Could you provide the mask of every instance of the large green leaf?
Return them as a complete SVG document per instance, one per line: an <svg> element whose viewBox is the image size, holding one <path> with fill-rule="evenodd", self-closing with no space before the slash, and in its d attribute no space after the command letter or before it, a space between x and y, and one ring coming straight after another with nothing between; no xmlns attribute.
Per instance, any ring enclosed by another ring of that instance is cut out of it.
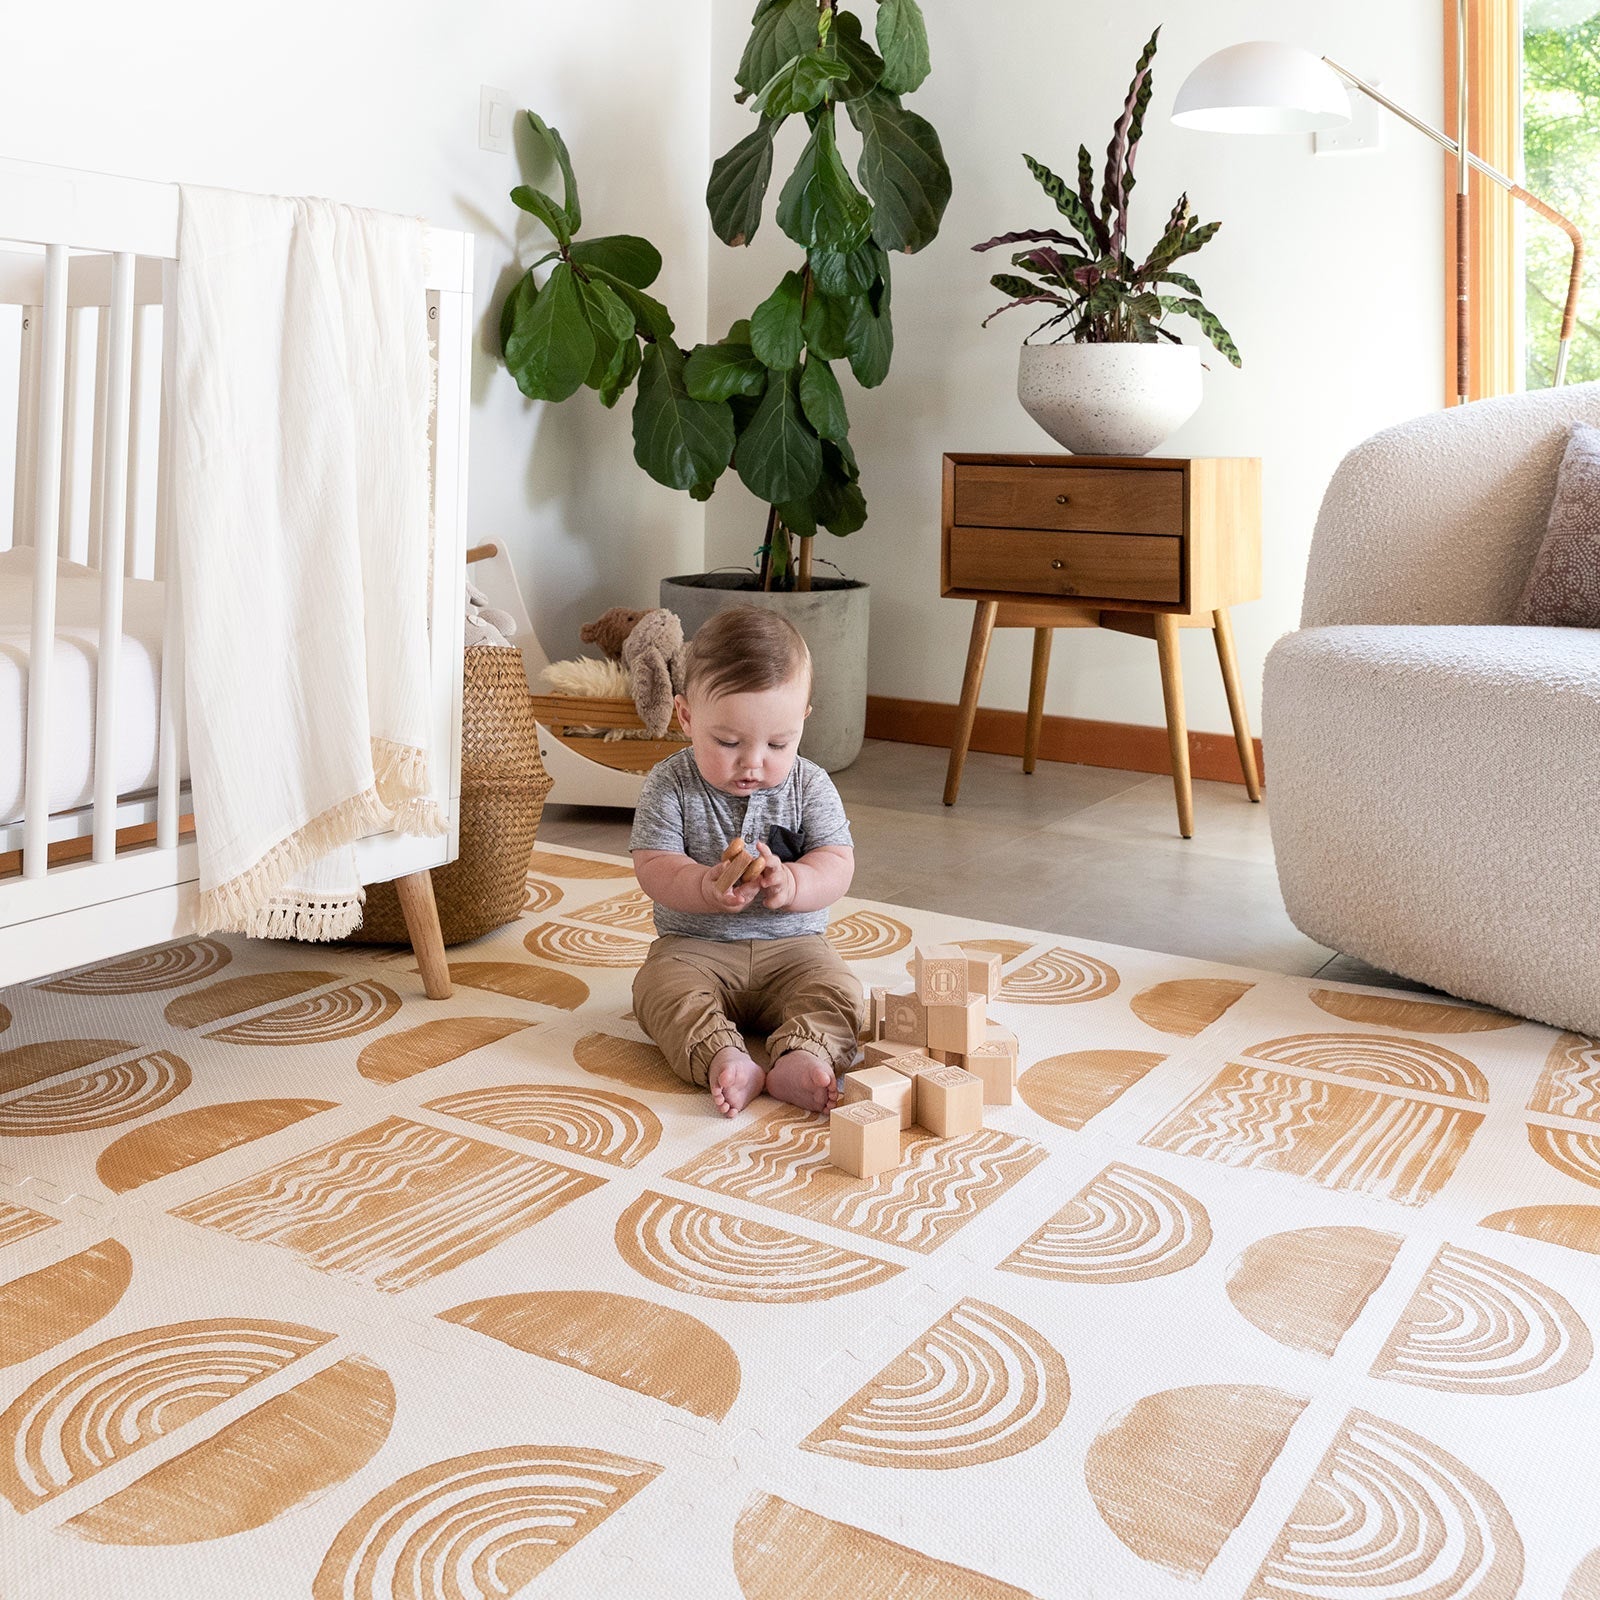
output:
<svg viewBox="0 0 1600 1600"><path fill-rule="evenodd" d="M674 331L674 322L665 306L624 279L591 262L585 269L591 277L604 282L616 292L632 311L637 327L655 341L670 341Z"/></svg>
<svg viewBox="0 0 1600 1600"><path fill-rule="evenodd" d="M583 385L595 357L595 342L572 270L565 262L558 265L534 300L519 304L504 352L506 364L525 396L540 400L561 402Z"/></svg>
<svg viewBox="0 0 1600 1600"><path fill-rule="evenodd" d="M729 246L747 245L757 232L773 166L773 139L779 123L763 118L759 125L714 163L705 196L714 234Z"/></svg>
<svg viewBox="0 0 1600 1600"><path fill-rule="evenodd" d="M850 321L854 297L833 297L814 289L803 315L802 329L805 342L811 354L825 361L841 358L846 354Z"/></svg>
<svg viewBox="0 0 1600 1600"><path fill-rule="evenodd" d="M684 385L684 355L669 341L652 344L645 353L633 415L634 454L637 462L655 480L671 488L685 490L714 483L730 459L735 441L733 414L726 404L694 400Z"/></svg>
<svg viewBox="0 0 1600 1600"><path fill-rule="evenodd" d="M1099 219L1078 193L1056 174L1029 155L1024 154L1023 159L1031 172L1062 215L1068 218L1077 232L1085 238L1099 238L1105 231Z"/></svg>
<svg viewBox="0 0 1600 1600"><path fill-rule="evenodd" d="M753 419L740 435L734 463L740 479L757 498L773 505L810 496L821 474L821 442L802 414L799 403L797 374L793 370L774 374Z"/></svg>
<svg viewBox="0 0 1600 1600"><path fill-rule="evenodd" d="M503 303L499 326L501 351L503 356L511 339L517 316L531 314L532 305L538 292L533 274L530 270L525 272Z"/></svg>
<svg viewBox="0 0 1600 1600"><path fill-rule="evenodd" d="M750 320L751 344L755 354L767 367L780 371L792 368L798 361L802 344L802 304L803 282L799 272L788 272L772 294L756 308Z"/></svg>
<svg viewBox="0 0 1600 1600"><path fill-rule="evenodd" d="M529 124L553 155L563 175L564 195L563 210L568 224L569 236L578 232L581 227L581 212L578 190L568 149L559 132L531 110L526 112Z"/></svg>
<svg viewBox="0 0 1600 1600"><path fill-rule="evenodd" d="M875 311L872 296L862 296L852 302L852 314L847 332L846 351L853 374L862 387L870 388L881 384L888 374L893 354L893 333L890 312L889 280L885 276L881 295Z"/></svg>
<svg viewBox="0 0 1600 1600"><path fill-rule="evenodd" d="M881 86L893 93L906 93L916 90L928 76L931 66L925 21L916 0L879 0L875 29L878 46L884 62Z"/></svg>
<svg viewBox="0 0 1600 1600"><path fill-rule="evenodd" d="M816 49L819 37L817 5L814 0L778 0L774 4L758 10L753 21L752 32L735 75L737 82L746 95L758 92L788 60Z"/></svg>
<svg viewBox="0 0 1600 1600"><path fill-rule="evenodd" d="M625 340L632 341L636 339L634 314L617 293L606 284L597 280L584 281L579 278L578 285L583 312L595 342L595 352L585 381L586 385L597 390L602 388L617 359L618 346Z"/></svg>
<svg viewBox="0 0 1600 1600"><path fill-rule="evenodd" d="M878 278L880 253L875 245L869 242L851 251L817 250L810 253L809 261L817 287L829 295L849 296L866 292Z"/></svg>
<svg viewBox="0 0 1600 1600"><path fill-rule="evenodd" d="M600 400L607 409L614 407L640 370L642 362L639 339L635 336L625 340L619 345L610 368L606 371L599 389Z"/></svg>
<svg viewBox="0 0 1600 1600"><path fill-rule="evenodd" d="M872 235L884 249L916 252L934 239L951 193L951 179L936 130L924 119L900 106L897 99L880 88L847 103L847 110L863 138L863 149L857 171L873 202Z"/></svg>
<svg viewBox="0 0 1600 1600"><path fill-rule="evenodd" d="M1221 323L1198 299L1161 296L1160 301L1161 308L1170 313L1189 316L1198 322L1216 349L1236 367L1242 366L1242 358L1233 340Z"/></svg>
<svg viewBox="0 0 1600 1600"><path fill-rule="evenodd" d="M698 400L725 401L734 395L759 396L765 388L768 370L746 344L723 343L697 346L689 355L685 367L685 383L689 394Z"/></svg>
<svg viewBox="0 0 1600 1600"><path fill-rule="evenodd" d="M865 497L857 484L859 470L846 442L825 441L822 445L823 465L817 488L811 497L810 506L817 522L835 535L844 536L859 529L868 518Z"/></svg>
<svg viewBox="0 0 1600 1600"><path fill-rule="evenodd" d="M812 537L818 532L813 507L813 496L779 504L776 508L781 522L791 533L799 537Z"/></svg>
<svg viewBox="0 0 1600 1600"><path fill-rule="evenodd" d="M801 372L799 388L800 403L805 416L817 433L824 439L839 439L847 435L849 423L844 399L840 386L827 361L812 355Z"/></svg>
<svg viewBox="0 0 1600 1600"><path fill-rule="evenodd" d="M847 76L834 86L833 99L843 102L866 93L880 82L884 71L884 62L874 49L863 40L860 19L851 12L837 11L823 50L846 66Z"/></svg>
<svg viewBox="0 0 1600 1600"><path fill-rule="evenodd" d="M518 207L537 217L564 247L569 243L572 231L564 207L544 192L525 185L519 185L511 191L511 198Z"/></svg>
<svg viewBox="0 0 1600 1600"><path fill-rule="evenodd" d="M874 222L873 207L854 186L838 154L832 105L824 107L799 162L782 189L776 215L780 228L802 248L853 249L865 240ZM852 112L873 96L848 103Z"/></svg>
<svg viewBox="0 0 1600 1600"><path fill-rule="evenodd" d="M778 119L810 110L823 101L831 85L850 76L849 66L818 51L785 62L762 88L755 102L763 117Z"/></svg>
<svg viewBox="0 0 1600 1600"><path fill-rule="evenodd" d="M661 271L662 259L658 250L646 239L629 235L613 235L575 242L568 251L569 259L583 267L595 266L639 289L649 288Z"/></svg>

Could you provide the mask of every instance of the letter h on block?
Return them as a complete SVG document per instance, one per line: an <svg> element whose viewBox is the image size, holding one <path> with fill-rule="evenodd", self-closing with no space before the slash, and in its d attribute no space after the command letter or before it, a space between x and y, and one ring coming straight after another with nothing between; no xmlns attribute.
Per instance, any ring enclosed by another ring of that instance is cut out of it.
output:
<svg viewBox="0 0 1600 1600"><path fill-rule="evenodd" d="M917 998L926 1006L963 1003L969 991L967 957L959 947L952 944L930 946L926 951L919 947L914 952L913 973Z"/></svg>

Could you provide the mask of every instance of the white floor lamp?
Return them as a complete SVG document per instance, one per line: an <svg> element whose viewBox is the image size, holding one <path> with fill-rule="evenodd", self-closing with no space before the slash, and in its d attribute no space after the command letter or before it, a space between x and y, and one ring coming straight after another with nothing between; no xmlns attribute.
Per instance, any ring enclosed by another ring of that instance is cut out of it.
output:
<svg viewBox="0 0 1600 1600"><path fill-rule="evenodd" d="M1217 132L1302 133L1329 130L1351 119L1347 83L1459 158L1465 146L1465 83L1460 87L1461 137L1455 140L1424 122L1338 63L1292 45L1274 41L1252 41L1231 46L1206 58L1188 76L1177 94L1171 121L1180 126ZM1466 166L1478 171L1565 232L1572 243L1571 271L1561 326L1554 382L1557 387L1564 383L1570 341L1575 327L1583 258L1583 241L1579 229L1569 219L1466 149L1457 200L1457 399L1467 401L1468 370Z"/></svg>

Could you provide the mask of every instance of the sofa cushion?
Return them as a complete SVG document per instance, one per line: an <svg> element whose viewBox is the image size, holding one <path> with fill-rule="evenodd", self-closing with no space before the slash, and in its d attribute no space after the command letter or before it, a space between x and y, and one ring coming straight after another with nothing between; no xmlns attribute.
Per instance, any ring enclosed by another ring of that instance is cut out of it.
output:
<svg viewBox="0 0 1600 1600"><path fill-rule="evenodd" d="M1513 618L1516 623L1549 626L1600 628L1600 429L1578 421L1570 430L1545 535L1532 567Z"/></svg>

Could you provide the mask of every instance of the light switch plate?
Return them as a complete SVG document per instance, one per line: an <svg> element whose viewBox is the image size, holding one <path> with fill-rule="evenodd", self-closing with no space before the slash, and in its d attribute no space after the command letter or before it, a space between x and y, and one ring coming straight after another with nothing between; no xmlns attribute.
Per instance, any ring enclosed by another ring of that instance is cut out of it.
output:
<svg viewBox="0 0 1600 1600"><path fill-rule="evenodd" d="M1382 107L1361 91L1347 87L1352 116L1351 121L1339 128L1313 134L1315 154L1346 154L1376 151L1382 147ZM1378 80L1368 79L1375 88L1382 87Z"/></svg>
<svg viewBox="0 0 1600 1600"><path fill-rule="evenodd" d="M478 140L481 149L496 152L509 152L512 147L512 124L515 111L513 96L510 91L486 85L480 87L480 104Z"/></svg>

